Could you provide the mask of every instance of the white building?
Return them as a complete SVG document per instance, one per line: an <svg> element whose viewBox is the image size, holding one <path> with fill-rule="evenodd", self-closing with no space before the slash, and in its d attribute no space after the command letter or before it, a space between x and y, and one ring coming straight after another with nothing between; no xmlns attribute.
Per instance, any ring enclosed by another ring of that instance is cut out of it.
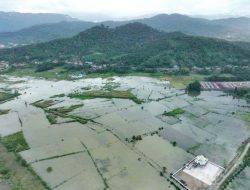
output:
<svg viewBox="0 0 250 190"><path fill-rule="evenodd" d="M194 161L195 165L200 166L204 166L208 163L208 159L202 155L200 155L196 157Z"/></svg>

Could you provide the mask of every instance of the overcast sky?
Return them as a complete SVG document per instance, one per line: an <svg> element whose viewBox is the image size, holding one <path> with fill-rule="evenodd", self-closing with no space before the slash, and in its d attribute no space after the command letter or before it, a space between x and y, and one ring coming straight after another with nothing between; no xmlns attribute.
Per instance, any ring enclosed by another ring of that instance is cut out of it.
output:
<svg viewBox="0 0 250 190"><path fill-rule="evenodd" d="M250 16L250 0L121 0L52 0L0 0L0 10L3 11L31 12L38 13L64 13L76 17L84 18L88 16L94 19L119 18L126 18L135 17L143 15L149 15L161 13L177 13L191 15L206 15L210 16L217 15Z"/></svg>

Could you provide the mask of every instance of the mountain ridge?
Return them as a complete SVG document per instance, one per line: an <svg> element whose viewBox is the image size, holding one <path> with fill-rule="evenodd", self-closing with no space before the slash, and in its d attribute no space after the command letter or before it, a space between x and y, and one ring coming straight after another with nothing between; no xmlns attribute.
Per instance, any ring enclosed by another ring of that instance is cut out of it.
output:
<svg viewBox="0 0 250 190"><path fill-rule="evenodd" d="M114 28L111 28L103 25L94 27L78 34L71 38L54 40L49 42L31 45L22 47L0 50L0 60L12 63L31 63L35 61L46 62L50 62L54 60L65 62L72 62L72 60L79 59L83 61L92 61L98 63L104 62L121 66L130 65L137 67L155 67L179 65L183 67L195 66L199 67L225 65L250 65L250 51L242 46L237 45L224 40L202 37L197 37L184 34L179 32L167 33L156 30L142 23L136 22Z"/></svg>
<svg viewBox="0 0 250 190"><path fill-rule="evenodd" d="M11 32L19 30L36 25L40 24L51 23L56 23L62 21L75 21L78 19L75 19L67 15L62 14L50 13L26 13L12 12L8 12L0 11L0 32Z"/></svg>
<svg viewBox="0 0 250 190"><path fill-rule="evenodd" d="M134 22L140 22L148 25L158 30L166 32L172 32L179 31L188 34L192 35L210 37L224 39L232 41L250 41L250 18L244 17L238 18L234 18L211 20L201 18L197 18L179 14L160 14L149 18L132 20L130 21L108 21L96 23L92 22L80 21L63 22L46 24L38 25L23 29L19 31L14 32L0 33L0 43L8 46L8 43L19 44L29 44L34 43L45 42L56 39L63 38L72 37L80 32L90 28L94 26L102 24L114 28L126 24ZM240 19L244 19L244 21L240 22Z"/></svg>

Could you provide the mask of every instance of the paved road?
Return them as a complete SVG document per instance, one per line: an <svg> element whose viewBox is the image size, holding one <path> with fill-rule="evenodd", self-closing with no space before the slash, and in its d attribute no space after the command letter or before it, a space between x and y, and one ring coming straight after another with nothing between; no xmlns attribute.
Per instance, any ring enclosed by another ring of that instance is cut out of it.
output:
<svg viewBox="0 0 250 190"><path fill-rule="evenodd" d="M223 183L239 166L243 161L244 158L248 151L250 147L250 141L245 147L243 151L240 156L234 164L226 174L227 175L224 175L222 179L216 184L214 190L218 190Z"/></svg>

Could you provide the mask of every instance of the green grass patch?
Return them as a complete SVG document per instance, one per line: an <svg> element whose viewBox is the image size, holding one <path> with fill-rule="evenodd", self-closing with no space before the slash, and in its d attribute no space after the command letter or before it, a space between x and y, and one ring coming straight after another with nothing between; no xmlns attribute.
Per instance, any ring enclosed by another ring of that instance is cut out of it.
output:
<svg viewBox="0 0 250 190"><path fill-rule="evenodd" d="M108 72L110 73L91 73L87 75L87 78L108 78L116 76L135 76L148 77L159 78L164 76L167 75L162 72L155 72L151 73L147 72L132 72L123 74L112 72Z"/></svg>
<svg viewBox="0 0 250 190"><path fill-rule="evenodd" d="M82 124L85 124L90 120L86 119L76 116L68 116L72 119L73 119L78 122Z"/></svg>
<svg viewBox="0 0 250 190"><path fill-rule="evenodd" d="M143 102L143 100L138 99L136 96L129 91L118 91L114 90L110 91L96 90L92 91L88 91L88 92L77 93L69 94L70 99L71 98L75 98L84 100L86 99L103 98L109 98L107 99L116 98L125 99L129 99L133 101L138 104L144 103Z"/></svg>
<svg viewBox="0 0 250 190"><path fill-rule="evenodd" d="M200 81L204 80L205 76L205 75L192 74L190 75L185 76L179 75L168 76L162 77L162 79L170 81L170 84L176 88L180 88L181 89L185 88L191 83L195 81Z"/></svg>
<svg viewBox="0 0 250 190"><path fill-rule="evenodd" d="M83 106L82 104L78 105L73 105L69 107L61 107L57 108L49 109L50 112L56 112L62 114L68 114L68 113L73 111L74 110Z"/></svg>
<svg viewBox="0 0 250 190"><path fill-rule="evenodd" d="M192 74L186 76L176 75L167 75L163 72L131 72L123 74L121 74L113 72L109 72L107 73L91 73L86 76L88 78L109 78L115 76L133 76L150 77L157 78L170 81L173 86L177 88L184 88L190 83L196 80L200 81L207 77L206 75ZM25 68L13 70L5 74L7 74L22 77L29 76L43 78L48 79L67 80L71 80L69 76L72 74L78 74L81 72L72 71L64 69L66 68L60 67L56 67L56 68L49 70L41 72L34 72L37 70L34 68Z"/></svg>
<svg viewBox="0 0 250 190"><path fill-rule="evenodd" d="M46 115L47 118L51 125L52 124L56 124L57 122L57 116L51 113L50 113Z"/></svg>
<svg viewBox="0 0 250 190"><path fill-rule="evenodd" d="M249 104L250 102L250 89L246 89L245 88L241 89L236 89L232 91L229 91L228 93L236 98L243 99L245 99Z"/></svg>
<svg viewBox="0 0 250 190"><path fill-rule="evenodd" d="M6 147L9 152L13 152L16 153L26 150L30 149L29 148L29 147L26 141L25 140L22 132L18 132L18 133L1 138L1 140L0 140L2 144Z"/></svg>
<svg viewBox="0 0 250 190"><path fill-rule="evenodd" d="M29 76L39 78L51 79L62 80L68 80L70 79L69 75L73 74L77 74L81 72L71 71L67 70L62 67L56 67L53 69L49 70L40 72L36 72L36 68L24 68L13 70L7 73L6 74L14 76L22 77Z"/></svg>
<svg viewBox="0 0 250 190"><path fill-rule="evenodd" d="M18 92L13 93L5 92L0 92L0 103L2 103L12 99L20 95Z"/></svg>
<svg viewBox="0 0 250 190"><path fill-rule="evenodd" d="M10 110L1 110L0 108L0 115L4 115L9 113Z"/></svg>
<svg viewBox="0 0 250 190"><path fill-rule="evenodd" d="M44 109L51 106L55 104L56 103L52 100L41 100L37 101L31 104L33 105L40 108Z"/></svg>
<svg viewBox="0 0 250 190"><path fill-rule="evenodd" d="M64 97L66 95L64 94L60 94L56 95L49 97L51 98Z"/></svg>
<svg viewBox="0 0 250 190"><path fill-rule="evenodd" d="M108 91L112 91L121 86L119 85L121 84L114 82L107 82L103 87L102 89Z"/></svg>
<svg viewBox="0 0 250 190"><path fill-rule="evenodd" d="M9 178L10 171L0 159L0 175L1 175L5 178Z"/></svg>
<svg viewBox="0 0 250 190"><path fill-rule="evenodd" d="M243 113L243 118L245 121L250 123L250 113L245 113L244 115Z"/></svg>
<svg viewBox="0 0 250 190"><path fill-rule="evenodd" d="M45 110L51 114L64 118L71 118L73 121L78 122L82 124L85 124L89 121L91 120L83 118L76 116L72 115L68 115L68 112L70 112L70 110L73 111L72 109L62 108L57 109L59 108L55 109L53 109Z"/></svg>
<svg viewBox="0 0 250 190"><path fill-rule="evenodd" d="M171 111L167 112L166 111L162 114L165 116L169 116L176 117L181 114L185 113L186 112L182 109L180 108L176 108L178 109L175 109Z"/></svg>
<svg viewBox="0 0 250 190"><path fill-rule="evenodd" d="M90 90L92 88L89 86L85 87L80 88L83 90Z"/></svg>
<svg viewBox="0 0 250 190"><path fill-rule="evenodd" d="M88 73L87 78L109 78L114 76L118 74L112 73L90 73L92 74L89 74Z"/></svg>
<svg viewBox="0 0 250 190"><path fill-rule="evenodd" d="M201 143L196 143L198 144L195 144L186 151L189 152L194 153L201 145Z"/></svg>

